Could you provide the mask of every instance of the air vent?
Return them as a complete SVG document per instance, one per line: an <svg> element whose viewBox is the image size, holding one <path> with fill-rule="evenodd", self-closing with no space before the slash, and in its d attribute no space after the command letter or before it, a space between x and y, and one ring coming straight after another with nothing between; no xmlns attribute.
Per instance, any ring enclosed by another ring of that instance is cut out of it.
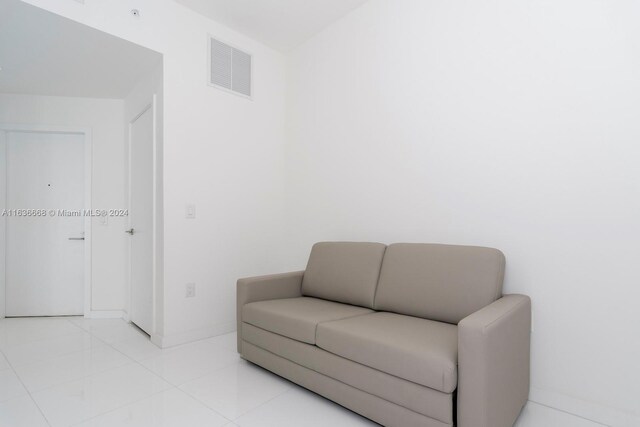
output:
<svg viewBox="0 0 640 427"><path fill-rule="evenodd" d="M252 94L252 59L251 55L236 48L213 38L209 38L209 83L214 86L251 98Z"/></svg>

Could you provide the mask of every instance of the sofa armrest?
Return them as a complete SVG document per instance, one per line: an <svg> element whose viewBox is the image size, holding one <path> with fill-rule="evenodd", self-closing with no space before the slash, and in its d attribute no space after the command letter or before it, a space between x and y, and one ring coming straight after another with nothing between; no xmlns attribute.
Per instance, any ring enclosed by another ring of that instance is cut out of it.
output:
<svg viewBox="0 0 640 427"><path fill-rule="evenodd" d="M304 271L286 273L238 279L237 284L237 349L240 354L242 339L241 335L242 325L242 309L244 305L253 302L276 299L293 298L301 296L301 287Z"/></svg>
<svg viewBox="0 0 640 427"><path fill-rule="evenodd" d="M462 427L512 427L529 396L530 342L531 320L531 302L529 297L522 295L507 295L493 303L463 319L458 326L458 369L457 426Z"/></svg>

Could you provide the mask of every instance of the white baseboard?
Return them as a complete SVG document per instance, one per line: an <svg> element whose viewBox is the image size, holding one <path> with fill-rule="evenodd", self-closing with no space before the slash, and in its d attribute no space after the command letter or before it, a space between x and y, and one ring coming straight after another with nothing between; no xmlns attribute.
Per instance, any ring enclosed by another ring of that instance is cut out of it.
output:
<svg viewBox="0 0 640 427"><path fill-rule="evenodd" d="M97 310L93 311L90 311L88 315L85 315L85 318L94 319L123 319L126 317L126 313L121 310Z"/></svg>
<svg viewBox="0 0 640 427"><path fill-rule="evenodd" d="M577 398L558 392L532 387L530 391L530 401L581 417L610 427L635 427L640 426L640 416L611 407Z"/></svg>
<svg viewBox="0 0 640 427"><path fill-rule="evenodd" d="M151 335L151 341L161 348L171 347L208 338L233 332L236 330L236 321L214 325L212 327L189 331L183 333L167 335L163 336L155 334Z"/></svg>

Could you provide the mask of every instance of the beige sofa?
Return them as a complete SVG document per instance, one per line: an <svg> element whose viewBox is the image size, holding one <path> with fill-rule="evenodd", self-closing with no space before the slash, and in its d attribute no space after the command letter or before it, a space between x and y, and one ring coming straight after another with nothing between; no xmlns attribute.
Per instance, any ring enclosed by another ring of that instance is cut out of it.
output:
<svg viewBox="0 0 640 427"><path fill-rule="evenodd" d="M488 248L427 244L342 243L315 244L305 271L238 280L237 295L238 325L238 350L244 358L385 426L462 427L511 427L526 401L529 393L530 298L520 295L502 295L505 260L501 251Z"/></svg>

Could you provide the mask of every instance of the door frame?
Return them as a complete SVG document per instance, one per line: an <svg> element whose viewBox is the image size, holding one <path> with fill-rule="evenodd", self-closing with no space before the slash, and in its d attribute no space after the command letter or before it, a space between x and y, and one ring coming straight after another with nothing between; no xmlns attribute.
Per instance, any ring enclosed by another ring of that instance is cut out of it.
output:
<svg viewBox="0 0 640 427"><path fill-rule="evenodd" d="M127 131L127 201L129 213L128 220L128 229L132 229L131 218L132 194L132 129L135 122L143 115L147 112L151 110L152 118L152 148L153 154L152 165L153 182L152 193L152 312L152 317L151 338L152 342L157 340L157 315L158 311L157 302L157 270L158 262L157 258L158 234L158 215L157 208L158 186L158 159L157 128L158 124L157 109L157 95L153 94L150 102L146 103L142 109L129 120ZM133 297L131 255L132 257L132 239L129 237L127 260L126 259L127 271L127 290L128 300L126 306L125 320L130 323Z"/></svg>
<svg viewBox="0 0 640 427"><path fill-rule="evenodd" d="M4 124L0 123L0 138L4 139L4 146L5 152L8 148L6 142L6 134L11 132L22 133L45 133L83 135L85 147L84 160L84 181L85 185L84 198L84 210L92 210L92 172L93 168L92 159L92 150L93 146L92 137L92 129L88 127L72 126L44 125L22 124ZM91 317L92 286L92 218L89 216L84 216L85 247L84 248L84 316L88 318ZM3 294L3 300L4 306L2 311L3 315L6 311L6 288L1 290ZM7 232L7 221L5 221L5 237ZM6 265L6 239L5 241L5 267ZM8 171L8 165L5 164L5 175ZM4 282L6 287L6 267L5 270L5 278ZM8 200L5 199L5 207Z"/></svg>

